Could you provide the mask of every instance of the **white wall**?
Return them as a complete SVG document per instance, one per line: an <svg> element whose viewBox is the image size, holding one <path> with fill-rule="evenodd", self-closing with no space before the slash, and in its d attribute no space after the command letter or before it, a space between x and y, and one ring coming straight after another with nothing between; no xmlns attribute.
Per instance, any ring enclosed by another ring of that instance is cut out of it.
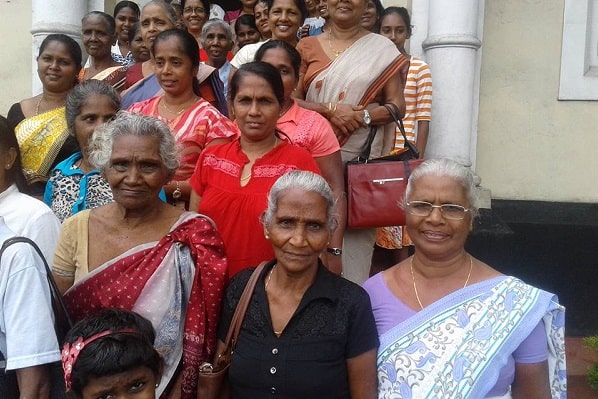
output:
<svg viewBox="0 0 598 399"><path fill-rule="evenodd" d="M32 37L30 33L32 12L30 0L1 0L0 5L0 36L3 40L0 49L0 57L3 61L0 65L0 109L0 115L6 116L10 106L14 103L31 96L31 80L32 72L31 59Z"/></svg>
<svg viewBox="0 0 598 399"><path fill-rule="evenodd" d="M598 147L597 121L598 101L558 101L563 15L563 1L504 0L500 1L486 1L482 65L479 124L476 173L482 178L482 185L491 189L493 198L508 199L585 202L598 202L598 186L595 172L598 168L598 158L595 154Z"/></svg>

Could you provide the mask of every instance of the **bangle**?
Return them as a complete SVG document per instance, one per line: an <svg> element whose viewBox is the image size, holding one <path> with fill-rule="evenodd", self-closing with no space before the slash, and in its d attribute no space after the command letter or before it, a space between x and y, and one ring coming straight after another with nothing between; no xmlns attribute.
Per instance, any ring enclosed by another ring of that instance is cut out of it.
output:
<svg viewBox="0 0 598 399"><path fill-rule="evenodd" d="M172 197L174 200L178 200L182 195L182 192L180 188L180 184L179 181L175 181L176 187L174 191L172 193Z"/></svg>
<svg viewBox="0 0 598 399"><path fill-rule="evenodd" d="M337 107L338 103L334 102L329 102L328 105L328 111L333 114L336 112Z"/></svg>

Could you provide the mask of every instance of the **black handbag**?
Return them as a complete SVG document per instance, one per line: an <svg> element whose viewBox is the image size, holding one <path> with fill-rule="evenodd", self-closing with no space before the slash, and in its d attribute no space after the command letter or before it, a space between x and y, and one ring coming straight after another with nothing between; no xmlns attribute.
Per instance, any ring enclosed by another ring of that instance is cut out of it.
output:
<svg viewBox="0 0 598 399"><path fill-rule="evenodd" d="M69 316L59 291L52 276L49 266L37 244L28 238L16 236L5 240L0 249L0 260L7 247L16 243L25 243L31 245L42 261L46 270L48 284L50 289L52 307L54 315L54 327L58 342L60 347L66 335L72 326L72 322ZM66 398L64 377L61 361L49 364L51 377L51 384L50 399L62 399ZM2 370L0 373L0 398L5 399L19 399L19 393L15 370L7 371ZM0 354L0 360L4 360L1 352ZM28 318L28 315L23 316Z"/></svg>
<svg viewBox="0 0 598 399"><path fill-rule="evenodd" d="M396 154L370 159L371 147L378 129L373 126L359 156L354 160L348 162L346 166L347 198L348 214L347 223L349 228L369 228L389 226L400 226L405 224L405 214L400 206L400 202L404 195L408 179L413 169L423 162L419 157L419 152L416 146L407 139L398 107L391 103L384 105L400 130L405 142L404 151Z"/></svg>

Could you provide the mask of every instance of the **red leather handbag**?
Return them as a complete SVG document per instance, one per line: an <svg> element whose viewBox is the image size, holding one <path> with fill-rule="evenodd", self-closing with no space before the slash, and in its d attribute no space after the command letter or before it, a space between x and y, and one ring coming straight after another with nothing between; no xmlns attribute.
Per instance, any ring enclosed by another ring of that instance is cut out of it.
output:
<svg viewBox="0 0 598 399"><path fill-rule="evenodd" d="M401 153L373 159L368 159L376 132L376 127L372 127L371 131L359 157L355 160L348 162L346 166L346 186L348 214L347 224L351 228L369 228L405 225L405 215L400 203L404 196L408 179L412 171L423 162L415 145L407 140L403 124L397 107L393 104L384 104L395 121L405 140L405 149Z"/></svg>

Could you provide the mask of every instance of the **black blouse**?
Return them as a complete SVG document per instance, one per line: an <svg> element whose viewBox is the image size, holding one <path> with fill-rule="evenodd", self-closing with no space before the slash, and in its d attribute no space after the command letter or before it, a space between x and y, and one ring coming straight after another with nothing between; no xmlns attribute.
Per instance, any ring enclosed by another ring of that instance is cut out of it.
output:
<svg viewBox="0 0 598 399"><path fill-rule="evenodd" d="M230 371L233 398L251 399L278 398L317 399L350 398L346 361L377 347L379 343L374 319L368 294L359 286L333 274L320 264L314 283L306 292L293 316L279 338L274 334L263 280L275 264L273 260L265 268L261 281L257 285L246 314L232 360ZM231 281L226 294L218 332L220 340L224 341L236 305L253 269L248 269L237 274Z"/></svg>

